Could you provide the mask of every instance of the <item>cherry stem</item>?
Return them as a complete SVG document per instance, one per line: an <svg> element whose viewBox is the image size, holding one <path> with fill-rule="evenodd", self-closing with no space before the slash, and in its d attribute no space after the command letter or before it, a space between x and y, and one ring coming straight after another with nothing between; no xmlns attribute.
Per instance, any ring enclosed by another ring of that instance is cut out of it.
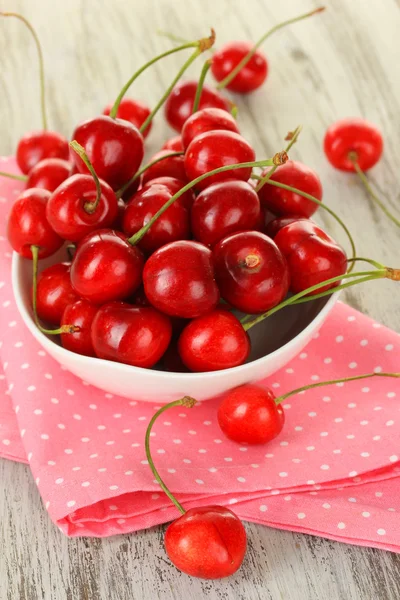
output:
<svg viewBox="0 0 400 600"><path fill-rule="evenodd" d="M279 161L285 161L288 159L287 154L283 152L278 152L272 159L268 159L261 161L240 163L232 165L228 165L215 169L196 178L184 186L161 207L148 222L145 226L144 226L130 238L128 240L129 243L133 245L137 244L144 236L150 228L163 213L180 197L186 192L205 179L209 177L226 171L243 168L263 167L272 165Z"/></svg>
<svg viewBox="0 0 400 600"><path fill-rule="evenodd" d="M275 172L279 165L274 165L263 178L257 175L251 177L259 180L259 182L254 190L258 193L260 189L264 186ZM289 143L285 149L288 154L292 147L297 141L302 129L302 125L298 125L293 132L289 132L285 139L290 139Z"/></svg>
<svg viewBox="0 0 400 600"><path fill-rule="evenodd" d="M26 182L28 179L28 177L24 175L20 175L14 174L9 173L0 171L0 176L9 178L20 181Z"/></svg>
<svg viewBox="0 0 400 600"><path fill-rule="evenodd" d="M160 408L154 415L150 421L145 434L145 446L146 456L152 473L164 492L183 515L185 512L184 508L170 491L163 481L155 466L151 455L150 446L150 438L152 427L159 416L165 411L172 407L183 406L187 408L191 408L196 404L196 400L188 396L186 396L178 400L169 403Z"/></svg>
<svg viewBox="0 0 400 600"><path fill-rule="evenodd" d="M185 155L183 151L175 151L177 152L172 152L168 154L158 157L152 161L143 166L126 184L116 192L117 198L120 198L131 185L147 170L154 165L164 160L172 157Z"/></svg>
<svg viewBox="0 0 400 600"><path fill-rule="evenodd" d="M379 198L373 190L365 174L358 164L357 159L357 155L354 151L349 153L349 158L353 164L355 170L367 192L371 198L383 211L393 223L400 227L400 219L393 215Z"/></svg>
<svg viewBox="0 0 400 600"><path fill-rule="evenodd" d="M140 128L141 132L145 131L158 111L163 105L169 96L175 86L184 73L196 59L200 54L210 48L213 44L215 40L215 31L211 28L211 34L208 38L204 38L195 43L196 49L181 68L176 76L166 90L159 101L143 123Z"/></svg>
<svg viewBox="0 0 400 600"><path fill-rule="evenodd" d="M192 114L198 111L203 87L206 76L211 66L211 60L207 59L205 62L202 69L199 79L194 100L192 110Z"/></svg>
<svg viewBox="0 0 400 600"><path fill-rule="evenodd" d="M274 403L277 405L284 401L289 397L307 390L324 386L331 385L365 379L375 377L385 377L400 378L400 373L388 373L372 373L355 376L320 382L307 385L293 390L276 398Z"/></svg>
<svg viewBox="0 0 400 600"><path fill-rule="evenodd" d="M14 17L18 19L24 23L31 33L34 39L37 49L39 61L40 77L41 106L43 129L47 130L48 127L47 122L46 108L45 87L45 81L44 66L43 55L39 39L37 34L33 27L27 19L21 15L17 13L11 12L0 12L0 16L7 17Z"/></svg>
<svg viewBox="0 0 400 600"><path fill-rule="evenodd" d="M378 269L382 269L386 268L380 263L372 259L364 257L357 257L349 259L348 258L348 262L357 262L355 261L365 262L369 264L370 264Z"/></svg>
<svg viewBox="0 0 400 600"><path fill-rule="evenodd" d="M96 187L96 198L94 202L85 202L84 206L84 210L89 214L93 214L96 210L98 206L101 199L102 190L100 182L98 177L94 169L92 164L89 159L84 148L75 140L72 140L69 144L74 151L82 160L88 169L94 180Z"/></svg>
<svg viewBox="0 0 400 600"><path fill-rule="evenodd" d="M35 245L31 245L30 249L31 249L33 265L33 300L32 298L34 320L37 326L41 332L47 335L56 335L64 333L74 333L80 331L80 327L72 325L64 325L57 329L53 330L49 330L43 327L40 323L37 313L37 275L38 267L39 251L39 247Z"/></svg>
<svg viewBox="0 0 400 600"><path fill-rule="evenodd" d="M249 52L223 80L217 85L217 89L223 89L236 77L241 70L251 59L256 52L258 48L262 45L265 40L277 31L287 26L312 16L325 10L325 7L320 7L316 9L296 17L287 20L276 25L268 31L260 38Z"/></svg>

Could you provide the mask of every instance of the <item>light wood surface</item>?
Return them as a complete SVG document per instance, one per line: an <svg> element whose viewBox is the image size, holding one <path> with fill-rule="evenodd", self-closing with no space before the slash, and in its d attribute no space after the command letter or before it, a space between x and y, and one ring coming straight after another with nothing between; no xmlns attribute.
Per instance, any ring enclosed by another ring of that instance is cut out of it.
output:
<svg viewBox="0 0 400 600"><path fill-rule="evenodd" d="M42 505L28 467L1 460L0 465L0 600L140 600L198 598L213 598L231 600L340 600L344 599L395 600L400 597L400 558L391 553L364 548L358 548L317 538L248 525L250 547L242 570L229 580L217 582L195 581L169 567L162 545L163 528L105 540L65 538L50 521ZM354 176L334 171L327 163L320 147L325 129L332 121L345 116L364 116L377 124L385 135L385 156L370 176L392 209L400 206L398 166L400 162L400 81L399 62L400 0L326 0L328 12L279 33L264 46L271 66L268 81L260 91L246 98L236 97L241 131L254 145L260 158L282 149L284 134L301 122L305 129L291 155L315 168L323 180L326 202L339 211L356 238L359 255L370 256L386 264L399 267L399 232L371 203ZM136 68L170 44L155 33L158 28L169 30L191 40L206 35L211 25L217 30L217 45L232 39L256 39L271 25L319 5L313 0L287 0L281 3L262 0L81 0L3 0L0 9L19 11L32 20L42 40L46 65L50 125L69 137L75 124L101 110ZM18 21L0 20L0 155L12 154L22 133L40 127L37 58L29 35ZM345 294L346 302L400 332L399 292L390 281L372 282ZM159 64L137 81L132 94L153 106L182 62L182 56L176 55ZM149 153L156 150L171 133L159 115L148 144ZM320 210L318 219L338 240L347 243L338 226ZM193 67L192 75L199 74L199 63Z"/></svg>

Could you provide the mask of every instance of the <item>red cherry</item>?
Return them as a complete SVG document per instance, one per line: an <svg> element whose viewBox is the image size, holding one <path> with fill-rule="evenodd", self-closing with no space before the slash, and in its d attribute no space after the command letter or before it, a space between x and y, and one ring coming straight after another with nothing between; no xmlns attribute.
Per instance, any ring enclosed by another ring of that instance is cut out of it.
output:
<svg viewBox="0 0 400 600"><path fill-rule="evenodd" d="M121 233L111 230L104 229L88 234L78 245L71 268L71 282L74 289L79 295L95 304L101 304L114 300L122 300L132 295L140 285L144 259L139 249L127 242L126 237Z"/></svg>
<svg viewBox="0 0 400 600"><path fill-rule="evenodd" d="M164 143L161 149L164 150L168 150L171 152L175 152L175 151L179 152L184 150L181 136L179 135L172 138L171 138Z"/></svg>
<svg viewBox="0 0 400 600"><path fill-rule="evenodd" d="M8 217L7 230L7 237L12 247L17 253L26 258L32 259L31 245L35 245L39 247L39 258L44 258L54 253L62 246L64 242L53 230L47 220L46 215L46 205L50 197L50 192L43 189L32 188L23 192L12 206Z"/></svg>
<svg viewBox="0 0 400 600"><path fill-rule="evenodd" d="M147 189L156 185L159 185L165 187L174 195L186 185L182 180L171 177L157 177L157 178L150 180L144 185L142 189ZM173 203L181 203L186 209L191 209L194 201L194 197L193 190L189 189Z"/></svg>
<svg viewBox="0 0 400 600"><path fill-rule="evenodd" d="M183 126L181 135L183 146L186 149L194 138L207 131L222 130L232 131L236 133L240 133L236 122L232 115L225 110L217 108L204 108L191 115L185 122Z"/></svg>
<svg viewBox="0 0 400 600"><path fill-rule="evenodd" d="M308 220L298 215L293 215L295 216L278 217L269 221L266 227L266 234L273 239L274 239L278 232L285 226L292 223L303 220Z"/></svg>
<svg viewBox="0 0 400 600"><path fill-rule="evenodd" d="M349 118L338 121L329 127L325 135L324 142L324 151L329 161L335 168L346 171L355 171L354 163L356 161L361 170L366 171L374 166L379 160L382 154L383 148L383 139L379 130L372 124L365 120L358 118Z"/></svg>
<svg viewBox="0 0 400 600"><path fill-rule="evenodd" d="M170 559L178 569L189 575L206 579L219 579L233 574L240 568L246 551L246 532L241 522L233 512L226 508L219 506L206 506L190 509L167 528L165 535L165 548Z"/></svg>
<svg viewBox="0 0 400 600"><path fill-rule="evenodd" d="M115 190L119 189L130 180L137 171L142 161L144 152L143 137L137 128L127 121L106 116L98 116L83 123L76 128L73 134L72 139L77 141L84 148L93 167L99 178L103 179ZM80 173L86 174L88 170L81 158L73 152L73 159Z"/></svg>
<svg viewBox="0 0 400 600"><path fill-rule="evenodd" d="M280 230L275 237L274 241L287 260L290 276L290 289L293 293L297 293L326 280L344 274L347 268L347 259L345 251L326 233L314 223L308 220L302 220L287 225ZM311 294L317 294L340 284L338 282L320 288Z"/></svg>
<svg viewBox="0 0 400 600"><path fill-rule="evenodd" d="M286 216L299 215L307 218L314 214L318 207L318 205L310 200L291 191L266 184L258 191L261 203L269 210L278 216ZM321 201L323 193L321 181L316 172L299 161L295 161L289 160L277 169L271 177L271 180L276 181L294 187L315 197ZM264 176L269 172L270 168L266 168L261 175Z"/></svg>
<svg viewBox="0 0 400 600"><path fill-rule="evenodd" d="M248 142L238 134L230 131L219 130L206 132L196 137L190 144L186 151L184 160L186 173L189 179L192 180L208 172L223 166L232 165L244 162L253 162L255 159L255 152ZM236 179L247 181L250 177L252 169L248 168L241 168L216 174L205 179L197 185L198 189L204 189L213 183L224 181L231 179Z"/></svg>
<svg viewBox="0 0 400 600"><path fill-rule="evenodd" d="M17 163L20 169L24 174L28 174L38 163L44 159L51 158L57 158L65 160L69 160L69 149L68 142L63 136L56 132L48 131L36 131L25 134L20 140L17 147L16 156Z"/></svg>
<svg viewBox="0 0 400 600"><path fill-rule="evenodd" d="M276 438L283 429L285 418L282 406L275 404L275 396L269 388L265 389L253 384L247 384L227 392L218 409L218 422L221 429L228 438L238 443L257 444L264 444Z"/></svg>
<svg viewBox="0 0 400 600"><path fill-rule="evenodd" d="M260 219L260 202L257 194L249 184L243 181L231 180L211 185L201 192L194 201L191 213L192 230L195 238L204 244L212 247L220 240L230 234L255 228Z"/></svg>
<svg viewBox="0 0 400 600"><path fill-rule="evenodd" d="M161 150L152 157L149 162L161 158L162 156L166 156L165 160L161 160L144 171L142 178L143 184L153 179L161 177L171 177L187 182L187 178L184 165L184 160L183 156L169 156L172 152L169 150Z"/></svg>
<svg viewBox="0 0 400 600"><path fill-rule="evenodd" d="M150 114L151 112L150 108L140 101L128 98L122 98L117 113L117 118L131 122L138 130ZM151 121L142 134L145 139L150 132L152 124ZM103 114L108 116L113 106L113 102L104 109Z"/></svg>
<svg viewBox="0 0 400 600"><path fill-rule="evenodd" d="M251 231L233 234L222 240L216 245L213 252L216 278L222 297L230 304L243 312L252 314L263 313L280 303L286 296L289 286L289 274L286 260L273 240L259 232Z"/></svg>
<svg viewBox="0 0 400 600"><path fill-rule="evenodd" d="M54 158L48 158L50 159L45 159L36 164L29 173L27 181L27 188L42 188L52 192L71 175L72 165L65 160Z"/></svg>
<svg viewBox="0 0 400 600"><path fill-rule="evenodd" d="M188 239L190 235L189 213L180 202L174 202L156 221L138 243L138 247L146 253L150 254L167 243L182 239ZM174 194L165 186L156 184L146 186L134 195L126 207L123 219L123 230L129 237L140 230Z"/></svg>
<svg viewBox="0 0 400 600"><path fill-rule="evenodd" d="M183 125L187 119L192 113L193 104L198 85L198 81L184 81L177 84L172 91L165 104L165 117L170 126L180 133ZM215 107L225 110L229 112L231 107L231 103L211 87L204 85L202 91L199 105L199 109Z"/></svg>
<svg viewBox="0 0 400 600"><path fill-rule="evenodd" d="M243 94L249 93L260 87L266 79L268 72L268 64L265 56L258 48L255 53L247 63L226 87L232 91ZM212 59L211 71L216 80L220 82L228 76L231 72L253 48L253 43L244 41L233 41L227 43L215 52Z"/></svg>
<svg viewBox="0 0 400 600"><path fill-rule="evenodd" d="M248 358L250 351L250 340L238 318L225 309L217 309L193 320L185 327L178 341L178 350L183 363L193 372L204 372L220 370L234 367L243 364Z"/></svg>
<svg viewBox="0 0 400 600"><path fill-rule="evenodd" d="M70 263L58 263L47 268L40 273L37 282L37 314L40 319L50 324L59 325L65 308L69 304L75 302L78 298L71 285L70 276ZM67 321L68 324L73 324Z"/></svg>
<svg viewBox="0 0 400 600"><path fill-rule="evenodd" d="M172 331L171 323L168 317L149 307L135 307L122 302L111 302L99 308L92 325L92 341L97 357L144 368L150 368L158 362L168 347L171 339Z"/></svg>
<svg viewBox="0 0 400 600"><path fill-rule="evenodd" d="M193 318L204 314L215 308L219 300L219 292L214 279L214 271L211 251L200 243L189 241L177 241L166 245L154 252L146 262L143 274L143 282L146 295L153 306L171 316L186 318Z"/></svg>
<svg viewBox="0 0 400 600"><path fill-rule="evenodd" d="M61 340L62 346L66 349L79 354L92 357L96 356L94 350L91 338L91 328L93 320L99 309L96 305L92 304L86 300L81 299L76 301L65 308L61 321L62 325L67 324L79 327L79 331L72 333L65 333L61 334Z"/></svg>
<svg viewBox="0 0 400 600"><path fill-rule="evenodd" d="M71 177L65 181L54 191L47 204L46 211L47 218L54 231L62 238L75 242L80 240L89 233L98 229L111 227L116 219L118 212L118 202L115 194L109 185L104 181L100 182L102 192L99 203L93 212L88 206L93 206L96 200L97 192L95 181L91 175L78 174Z"/></svg>

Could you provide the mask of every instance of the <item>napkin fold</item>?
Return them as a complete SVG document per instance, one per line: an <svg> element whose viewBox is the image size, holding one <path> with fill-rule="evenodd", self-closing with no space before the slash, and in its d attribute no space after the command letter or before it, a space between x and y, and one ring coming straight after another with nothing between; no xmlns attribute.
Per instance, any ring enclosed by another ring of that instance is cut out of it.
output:
<svg viewBox="0 0 400 600"><path fill-rule="evenodd" d="M241 446L226 439L219 429L216 417L218 400L205 401L191 409L175 408L163 414L154 427L151 442L153 457L162 477L186 508L214 503L232 505L240 518L274 527L309 533L350 543L400 551L400 383L398 379L373 378L366 380L314 389L288 399L284 404L286 423L281 435L268 445L259 447ZM10 274L11 254L5 235L5 217L22 186L18 182L0 179L0 305L1 309L0 380L0 456L28 463L50 517L66 535L100 537L129 532L172 520L178 516L176 509L161 491L146 462L144 436L147 424L158 407L153 404L130 401L104 392L82 381L65 370L42 350L23 325L13 299ZM399 370L400 336L339 302L319 332L303 352L286 367L261 383L271 387L278 395L307 383L371 372ZM1 170L15 171L16 167L12 159L0 158Z"/></svg>

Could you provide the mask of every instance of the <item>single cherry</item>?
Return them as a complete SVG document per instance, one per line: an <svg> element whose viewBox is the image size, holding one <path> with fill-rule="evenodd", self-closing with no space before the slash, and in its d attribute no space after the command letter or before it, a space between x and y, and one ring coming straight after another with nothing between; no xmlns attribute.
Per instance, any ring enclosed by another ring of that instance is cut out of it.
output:
<svg viewBox="0 0 400 600"><path fill-rule="evenodd" d="M185 149L187 148L193 139L202 133L209 131L222 130L232 131L236 133L240 133L236 122L232 115L225 110L218 108L205 108L199 110L188 117L183 126L181 134L182 142Z"/></svg>
<svg viewBox="0 0 400 600"><path fill-rule="evenodd" d="M168 150L172 152L178 151L176 152L182 151L184 150L181 136L179 135L178 135L167 140L163 145L161 149L164 150Z"/></svg>
<svg viewBox="0 0 400 600"><path fill-rule="evenodd" d="M265 56L258 48L251 58L226 87L232 91L243 94L249 93L260 87L267 78L268 70L268 64ZM218 82L223 81L231 72L248 54L252 50L253 46L252 42L242 41L232 41L219 48L213 55L211 69L213 75Z"/></svg>
<svg viewBox="0 0 400 600"><path fill-rule="evenodd" d="M117 118L130 122L139 130L151 112L150 108L140 101L129 98L122 98L117 111ZM110 103L103 111L103 115L109 116L114 103ZM150 132L152 125L151 121L144 132L143 130L142 134L145 139Z"/></svg>
<svg viewBox="0 0 400 600"><path fill-rule="evenodd" d="M183 240L170 243L157 250L146 262L143 274L143 282L146 295L153 306L171 316L186 318L193 318L204 314L215 308L219 300L219 292L214 277L214 271L211 251L203 245L197 242Z"/></svg>
<svg viewBox="0 0 400 600"><path fill-rule="evenodd" d="M186 120L192 113L193 105L198 85L198 81L184 81L177 84L171 93L165 105L165 117L170 126L177 131L180 132ZM215 90L205 84L202 89L199 106L198 109L209 108L219 108L229 112L231 108L232 104Z"/></svg>
<svg viewBox="0 0 400 600"><path fill-rule="evenodd" d="M102 304L114 300L122 300L132 295L140 285L144 260L140 250L136 247L129 244L124 234L112 230L104 229L88 234L78 245L71 268L71 282L74 289L79 295L95 304Z"/></svg>
<svg viewBox="0 0 400 600"><path fill-rule="evenodd" d="M230 304L243 312L253 314L262 313L279 304L285 297L289 288L289 272L286 260L273 240L264 234L254 231L236 233L229 236L220 241L215 247L213 251L216 278L222 297Z"/></svg>
<svg viewBox="0 0 400 600"><path fill-rule="evenodd" d="M55 158L68 161L69 157L69 149L68 142L63 136L56 132L50 131L35 131L26 134L21 138L17 146L16 157L17 163L21 171L25 174L29 174L32 169L40 162L45 159Z"/></svg>
<svg viewBox="0 0 400 600"><path fill-rule="evenodd" d="M300 220L287 225L276 234L274 241L282 253L286 258L290 275L290 290L295 294L331 278L345 274L347 267L347 257L345 252L339 244L318 226L310 220ZM337 282L320 288L311 294L317 294L337 286L341 282Z"/></svg>
<svg viewBox="0 0 400 600"><path fill-rule="evenodd" d="M211 247L228 235L236 232L255 229L260 220L260 202L257 194L247 182L241 181L229 180L223 182L212 184L201 192L194 201L191 213L192 230L195 238L202 243Z"/></svg>
<svg viewBox="0 0 400 600"><path fill-rule="evenodd" d="M64 240L59 237L50 226L46 216L46 206L51 195L48 191L43 189L31 188L23 192L12 206L8 217L7 230L7 237L14 251L26 258L32 259L31 245L38 246L39 250L38 254L39 258L44 258L56 252L63 245Z"/></svg>
<svg viewBox="0 0 400 600"><path fill-rule="evenodd" d="M206 173L213 170L224 166L247 162L252 162L256 159L254 150L246 140L237 133L230 131L216 130L218 131L208 131L196 137L190 144L186 151L184 162L185 162L185 169L189 180L193 180ZM252 167L243 167L234 170L223 172L210 176L199 183L196 187L201 190L204 189L213 183L234 179L246 181L250 178Z"/></svg>
<svg viewBox="0 0 400 600"><path fill-rule="evenodd" d="M52 325L60 325L62 316L67 305L77 301L78 297L71 285L70 276L70 263L58 263L47 268L40 273L37 282L37 289L36 304L37 314L40 319ZM72 324L69 320L65 322Z"/></svg>
<svg viewBox="0 0 400 600"><path fill-rule="evenodd" d="M98 311L93 321L91 332L93 346L97 357L109 360L144 368L150 368L156 364L167 349L171 339L172 331L171 323L168 317L153 308L132 306L122 302L111 302L102 306Z"/></svg>
<svg viewBox="0 0 400 600"><path fill-rule="evenodd" d="M179 354L183 362L192 372L205 372L226 369L244 364L250 354L250 340L238 318L225 309L217 309L193 320L186 326L179 338L178 345Z"/></svg>
<svg viewBox="0 0 400 600"><path fill-rule="evenodd" d="M155 161L159 159L164 155L166 159L160 160L144 171L142 178L142 182L145 183L153 179L161 177L171 177L187 183L187 178L184 165L184 159L183 155L179 156L171 156L171 150L161 150L151 158L149 162Z"/></svg>
<svg viewBox="0 0 400 600"><path fill-rule="evenodd" d="M61 333L61 340L62 346L66 349L79 354L92 357L96 356L93 346L91 336L91 326L99 307L83 299L80 299L66 306L61 319L61 325L70 324L77 327L77 331L73 333Z"/></svg>
<svg viewBox="0 0 400 600"><path fill-rule="evenodd" d="M318 205L310 200L291 191L265 184L258 192L262 205L273 213L278 216L286 216L299 215L307 218L314 214L318 207ZM289 160L275 171L271 176L271 180L279 182L301 190L315 197L320 201L322 200L323 191L320 179L315 171L298 161ZM271 168L266 168L261 175L264 177L269 172Z"/></svg>
<svg viewBox="0 0 400 600"><path fill-rule="evenodd" d="M274 239L277 234L283 227L287 225L301 220L305 220L305 218L298 215L294 215L292 216L278 217L271 220L266 224L265 232L270 238Z"/></svg>
<svg viewBox="0 0 400 600"><path fill-rule="evenodd" d="M49 158L41 161L35 165L29 173L26 188L42 188L52 192L72 174L71 172L72 166L68 161L57 158Z"/></svg>
<svg viewBox="0 0 400 600"><path fill-rule="evenodd" d="M324 142L324 151L330 163L337 169L347 171L355 171L355 161L361 170L366 171L373 167L379 160L383 151L383 139L379 130L372 123L360 118L348 118L336 122L329 127L325 135Z"/></svg>
<svg viewBox="0 0 400 600"><path fill-rule="evenodd" d="M173 196L175 194L185 186L185 184L182 180L171 177L157 177L157 178L147 181L147 183L143 185L143 189L147 189L156 185L165 187L170 191ZM194 201L194 194L192 189L188 190L177 199L175 203L180 203L189 210L191 209Z"/></svg>
<svg viewBox="0 0 400 600"><path fill-rule="evenodd" d="M218 422L221 429L228 438L238 443L257 444L265 444L276 438L283 429L285 418L282 406L275 403L275 397L272 391L253 384L247 384L229 391L224 397L218 409Z"/></svg>

